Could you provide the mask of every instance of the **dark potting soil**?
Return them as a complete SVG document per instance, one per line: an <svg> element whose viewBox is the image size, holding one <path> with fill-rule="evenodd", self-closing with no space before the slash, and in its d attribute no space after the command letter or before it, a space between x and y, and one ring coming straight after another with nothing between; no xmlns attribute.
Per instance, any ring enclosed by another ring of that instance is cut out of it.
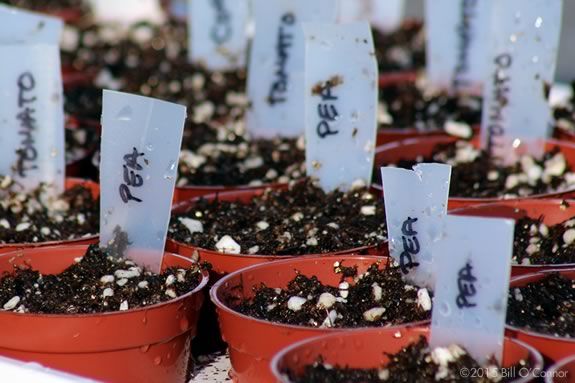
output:
<svg viewBox="0 0 575 383"><path fill-rule="evenodd" d="M305 149L303 137L299 139L282 138L249 140L243 129L243 122L239 124L210 125L202 123L194 125L185 132L182 150L180 156L178 186L209 185L216 185L232 186L243 185L258 186L271 183L284 183L304 177L305 173Z"/></svg>
<svg viewBox="0 0 575 383"><path fill-rule="evenodd" d="M542 265L575 264L575 219L570 219L558 224L549 226L543 223L543 216L536 219L525 217L516 221L513 257L514 263L525 265L535 264Z"/></svg>
<svg viewBox="0 0 575 383"><path fill-rule="evenodd" d="M372 264L365 273L358 275L356 266L335 262L334 273L341 274L341 283L337 286L324 285L314 276L305 276L294 270L295 278L288 283L287 288L278 288L264 285L254 288L253 298L227 303L235 310L243 314L256 318L284 324L314 327L326 327L349 328L387 326L415 322L429 319L431 315L431 298L427 289L406 284L399 269L395 267L380 269L378 264Z"/></svg>
<svg viewBox="0 0 575 383"><path fill-rule="evenodd" d="M437 145L430 157L420 157L415 160L401 160L396 163L399 167L411 169L416 163L431 162L447 163L453 166L451 178L450 197L485 198L492 198L496 197L509 198L523 197L540 194L563 191L575 187L575 176L564 156L557 148L547 152L543 158L535 158L529 155L522 156L520 160L512 166L498 166L486 152L475 148L471 143L464 141L459 141L455 143ZM381 176L374 172L375 179L381 180Z"/></svg>
<svg viewBox="0 0 575 383"><path fill-rule="evenodd" d="M536 332L559 337L570 338L575 338L575 282L557 273L553 273L539 281L531 283L523 287L511 288L509 292L507 315L507 323L512 326Z"/></svg>
<svg viewBox="0 0 575 383"><path fill-rule="evenodd" d="M572 91L572 95L570 99L563 105L555 107L553 111L554 116L556 123L557 128L564 130L571 133L575 133L575 79L571 84Z"/></svg>
<svg viewBox="0 0 575 383"><path fill-rule="evenodd" d="M481 123L482 101L480 97L464 95L456 96L440 91L422 90L426 87L415 82L404 82L404 83L383 87L380 91L380 100L382 107L379 119L382 128L407 129L415 128L420 131L431 131L436 130L445 131L452 135L467 139L472 137L472 127Z"/></svg>
<svg viewBox="0 0 575 383"><path fill-rule="evenodd" d="M200 199L186 212L172 215L168 233L173 240L201 248L236 254L291 255L313 254L348 250L362 246L382 245L386 238L384 203L365 188L361 188L348 192L335 191L327 194L310 181L295 182L286 190L275 190L267 189L262 196L255 197L248 203Z"/></svg>
<svg viewBox="0 0 575 383"><path fill-rule="evenodd" d="M60 196L55 198L50 196L45 186L41 186L30 194L14 191L17 187L11 177L0 177L0 244L23 243L35 243L76 239L97 234L99 230L99 199L93 198L90 190L80 185L67 190Z"/></svg>
<svg viewBox="0 0 575 383"><path fill-rule="evenodd" d="M94 124L80 122L72 118L68 118L65 131L66 164L69 164L86 158L94 153L99 146L98 144L100 135L98 130Z"/></svg>
<svg viewBox="0 0 575 383"><path fill-rule="evenodd" d="M66 114L77 117L81 120L99 122L102 114L102 89L92 85L78 85L76 86L66 87L64 90L64 107Z"/></svg>
<svg viewBox="0 0 575 383"><path fill-rule="evenodd" d="M396 354L388 354L390 360L386 366L378 369L356 369L327 365L320 360L316 363L305 367L304 373L300 376L291 371L286 372L294 383L333 383L368 382L379 383L383 382L398 383L415 383L420 382L424 383L437 381L442 382L459 382L463 383L474 382L504 382L514 379L503 376L495 363L486 367L482 366L463 349L455 344L445 348L430 349L427 340L421 336L419 341L409 345ZM470 371L486 371L479 377L466 377L460 372L465 370ZM527 361L521 361L516 367L517 371L527 366Z"/></svg>
<svg viewBox="0 0 575 383"><path fill-rule="evenodd" d="M132 262L123 258L114 258L96 245L91 245L84 256L61 273L56 275L44 275L30 268L16 268L13 273L5 273L0 278L0 309L23 313L62 314L83 314L120 311L147 306L174 299L191 291L198 286L202 278L201 269L195 266L189 269L171 268L158 275L137 266Z"/></svg>
<svg viewBox="0 0 575 383"><path fill-rule="evenodd" d="M380 74L385 74L386 72L409 71L421 69L425 67L426 58L425 47L425 36L423 24L419 22L407 22L395 31L387 33L383 33L373 28L373 34L376 53Z"/></svg>

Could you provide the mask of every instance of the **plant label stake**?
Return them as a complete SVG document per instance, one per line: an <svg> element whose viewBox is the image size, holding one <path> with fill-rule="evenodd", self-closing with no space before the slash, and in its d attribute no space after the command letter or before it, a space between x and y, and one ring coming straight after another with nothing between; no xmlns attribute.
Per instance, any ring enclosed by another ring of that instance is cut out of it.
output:
<svg viewBox="0 0 575 383"><path fill-rule="evenodd" d="M501 0L494 2L492 21L490 28L487 75L484 91L482 126L481 132L482 146L497 159L509 162L514 161L516 153L512 148L518 147L522 139L527 139L527 146L532 145L531 152L535 155L543 155L543 147L540 140L547 138L553 123L551 109L548 102L548 94L554 79L561 26L562 0Z"/></svg>
<svg viewBox="0 0 575 383"><path fill-rule="evenodd" d="M303 22L335 22L337 18L338 0L253 0L256 34L251 48L247 88L251 106L247 113L247 127L253 136L269 138L277 136L297 137L304 133L304 63L304 41L302 27Z"/></svg>
<svg viewBox="0 0 575 383"><path fill-rule="evenodd" d="M385 32L396 30L401 24L404 18L405 12L405 0L341 0L339 21L344 23L368 20L376 29Z"/></svg>
<svg viewBox="0 0 575 383"><path fill-rule="evenodd" d="M321 186L327 192L335 189L348 190L356 180L365 185L370 185L372 174L377 125L378 71L371 31L367 21L349 24L308 24L304 25L305 43L305 97L306 163L307 173L310 177L317 178Z"/></svg>
<svg viewBox="0 0 575 383"><path fill-rule="evenodd" d="M114 241L120 232L126 233L129 241L127 256L141 266L147 267L153 271L159 272L163 255L176 177L186 111L184 106L145 97L105 90L103 97L101 162L100 166L101 198L100 247L116 248Z"/></svg>
<svg viewBox="0 0 575 383"><path fill-rule="evenodd" d="M426 0L425 7L425 21L427 37L427 75L431 84L435 87L463 93L480 95L485 78L488 35L488 28L491 18L492 0Z"/></svg>
<svg viewBox="0 0 575 383"><path fill-rule="evenodd" d="M418 164L412 170L390 167L381 168L389 243L390 254L399 265L404 278L411 283L433 289L434 285L434 275L432 252L432 245L439 237L441 224L440 220L447 214L447 210L451 171L451 165L433 164Z"/></svg>
<svg viewBox="0 0 575 383"><path fill-rule="evenodd" d="M26 190L33 190L43 183L51 186L50 191L60 193L64 190L65 166L63 92L59 46L63 25L59 19L19 10L1 5L0 10L0 54L3 58L0 76L0 158L0 174L12 176Z"/></svg>
<svg viewBox="0 0 575 383"><path fill-rule="evenodd" d="M491 357L495 357L501 364L508 292L510 276L514 231L514 220L452 216L448 216L443 221L442 234L443 238L434 244L433 253L436 275L435 295L432 314L431 347L446 346L455 343L466 348L472 356L481 364L487 363Z"/></svg>
<svg viewBox="0 0 575 383"><path fill-rule="evenodd" d="M188 41L188 50L191 62L200 64L212 70L221 71L244 68L246 60L247 48L247 30L249 19L249 8L247 0L189 0L188 11L188 30L190 34Z"/></svg>

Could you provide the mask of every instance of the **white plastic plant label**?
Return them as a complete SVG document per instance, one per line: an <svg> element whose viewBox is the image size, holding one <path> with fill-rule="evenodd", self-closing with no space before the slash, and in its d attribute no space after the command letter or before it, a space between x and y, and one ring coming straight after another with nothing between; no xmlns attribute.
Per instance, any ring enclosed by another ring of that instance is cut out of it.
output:
<svg viewBox="0 0 575 383"><path fill-rule="evenodd" d="M65 154L64 131L63 91L59 48L58 45L63 26L59 19L18 10L0 5L0 54L2 58L2 70L0 74L0 129L0 174L10 175L26 190L32 190L42 183L52 186L51 190L58 193L63 191L65 178Z"/></svg>
<svg viewBox="0 0 575 383"><path fill-rule="evenodd" d="M108 23L120 25L126 27L139 22L146 21L155 24L162 24L166 20L165 13L161 8L160 0L89 0L95 20L101 23Z"/></svg>
<svg viewBox="0 0 575 383"><path fill-rule="evenodd" d="M495 157L504 161L513 161L511 145L517 146L519 140L533 141L547 138L553 124L551 109L548 102L548 93L554 79L561 26L563 0L501 0L493 2L493 16L490 30L488 59L484 97L481 135L483 147ZM538 152L533 155L541 154L543 148L539 145Z"/></svg>
<svg viewBox="0 0 575 383"><path fill-rule="evenodd" d="M28 363L3 357L0 357L0 362L1 380L6 383L27 382L58 383L97 383L95 381L54 370L46 368L36 363Z"/></svg>
<svg viewBox="0 0 575 383"><path fill-rule="evenodd" d="M145 97L105 90L103 97L101 159L100 168L101 202L100 245L105 248L113 244L119 233L126 233L129 245L126 256L140 265L158 272L161 266L178 166L178 160L187 108L180 105Z"/></svg>
<svg viewBox="0 0 575 383"><path fill-rule="evenodd" d="M303 23L310 22L334 23L337 19L338 0L253 0L253 7L255 22L255 34L251 49L249 66L247 91L251 106L247 113L247 127L252 136L268 138L279 136L290 137L298 137L304 133L304 66L304 41L302 29Z"/></svg>
<svg viewBox="0 0 575 383"><path fill-rule="evenodd" d="M245 67L248 41L247 31L249 20L249 7L248 0L189 0L188 29L190 36L188 40L188 49L191 62L200 64L211 70L220 71L240 69Z"/></svg>
<svg viewBox="0 0 575 383"><path fill-rule="evenodd" d="M427 75L430 82L434 87L463 93L480 95L485 77L487 62L487 50L489 34L489 25L491 18L493 0L426 0L425 7L425 22L427 38Z"/></svg>
<svg viewBox="0 0 575 383"><path fill-rule="evenodd" d="M405 13L405 0L341 0L340 5L339 22L346 23L360 21L369 21L377 29L384 32L396 30L400 26L403 21Z"/></svg>
<svg viewBox="0 0 575 383"><path fill-rule="evenodd" d="M336 189L347 190L358 180L366 185L370 185L373 168L377 126L376 117L378 90L378 71L370 27L367 22L347 24L305 24L305 94L303 98L305 106L306 167L308 176L318 179L321 186L326 192Z"/></svg>
<svg viewBox="0 0 575 383"><path fill-rule="evenodd" d="M447 213L451 171L450 165L430 163L416 165L412 170L390 167L382 167L381 171L388 232L390 254L399 265L405 279L416 285L433 289L435 284L435 275L432 256L433 244L440 236L441 221Z"/></svg>
<svg viewBox="0 0 575 383"><path fill-rule="evenodd" d="M437 279L434 291L434 302L432 316L431 347L444 347L454 344L464 347L482 366L493 357L502 363L502 355L514 233L514 220L455 216L448 216L443 220L442 239L434 244L433 255Z"/></svg>

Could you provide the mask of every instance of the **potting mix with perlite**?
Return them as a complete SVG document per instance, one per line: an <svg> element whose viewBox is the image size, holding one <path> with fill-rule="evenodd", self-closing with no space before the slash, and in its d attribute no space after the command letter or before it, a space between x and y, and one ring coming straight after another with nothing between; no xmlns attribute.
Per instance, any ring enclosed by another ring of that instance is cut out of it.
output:
<svg viewBox="0 0 575 383"><path fill-rule="evenodd" d="M215 70L188 57L188 24L168 17L162 25L150 24L147 20L127 27L101 23L85 1L0 0L0 3L59 15L69 21L61 43L66 122L66 171L83 178L94 177L97 168L71 166L91 156L98 163L99 121L102 113L102 90L114 89L189 106L178 166L176 187L217 191L239 187L249 190L186 200L201 194L176 194L175 201L187 200L175 207L168 226L169 243L183 252L186 246L201 258L208 252L218 257L231 256L262 264L256 267L243 269L217 282L211 294L229 345L233 373L239 383L272 375L274 353L289 353L291 342L317 335L344 334L351 337L354 331L415 331L401 346L385 354L387 362L357 369L352 363L331 363L325 345L321 354L305 353L305 341L291 346L304 347L306 366L292 356L280 373L294 383L349 382L471 382L513 381L517 376L505 376L510 364L515 370L539 368L540 354L553 361L575 353L575 285L569 267L575 263L575 215L549 221L545 214L516 217L512 261L515 267L546 266L558 269L513 279L508 291L505 283L507 336L500 361L494 356L482 359L459 343L433 345L441 289L416 286L386 253L388 237L384 204L364 181L334 191L306 177L304 136L254 138L246 116L258 103L248 98L246 84L249 74L243 69ZM93 240L101 228L98 185L68 178L63 194L54 195L47 184L25 192L14 176L0 175L0 254L8 247L20 249L8 255L4 273L0 274L0 311L8 318L104 318L112 314L138 314L142 307L142 343L122 345L121 348L138 360L140 373L165 374L168 379L186 379L190 336L196 334L196 315L204 297L196 294L193 307L182 301L207 284L207 274L198 263L166 252L165 267L158 273L118 255L131 243L121 234L105 246L74 248L68 245L79 240ZM404 21L395 31L374 31L375 55L380 74L379 108L372 116L354 116L362 134L376 114L379 127L378 143L389 143L401 137L423 136L417 140L387 145L376 151L374 180L380 180L380 166L392 165L409 169L420 162L437 162L451 165L450 198L520 199L558 194L567 199L575 189L575 149L564 141L548 141L543 155L521 154L514 163L502 165L488 149L474 141L488 95L443 88L419 73L432 58L426 37L435 39L420 21ZM305 81L283 70L296 58L291 51L296 36L288 32L290 14L283 17L279 30L268 32L278 37L276 83L271 86L288 88L294 81ZM348 118L334 111L343 100L351 104L347 87L340 99L322 87L318 115L331 128L343 130ZM35 269L35 249L24 249L31 245L56 243L67 263L55 274L38 264ZM553 109L550 123L567 135L575 133L574 95ZM98 357L94 350L76 349L85 346L84 330L78 332L78 344L68 344L56 353L73 355L78 372L94 373L94 362L87 369L80 360ZM477 49L465 33L477 32L465 3L461 15L463 24L456 30L461 44L457 47L458 60L470 59L466 50ZM225 0L211 1L217 27L237 27ZM2 347L14 357L37 353L48 364L55 350L19 349L6 335ZM499 68L497 80L516 86L511 75L520 69ZM513 110L517 95L510 91L497 98L502 108L509 104ZM253 333L250 340L238 332L238 325L252 326L270 338ZM124 166L124 186L138 187L139 179ZM167 312L166 333L156 339L157 319ZM553 20L537 18L530 25L544 33ZM457 287L474 296L473 283L460 276ZM532 58L532 64L547 61L547 45ZM546 98L550 88L546 71L540 80ZM102 347L103 361L119 349ZM101 373L114 379L119 373L101 368ZM268 268L279 282L257 270ZM501 130L519 134L501 121ZM477 376L462 376L462 371L478 371ZM518 26L526 9L514 16ZM534 347L513 343L515 337ZM362 151L371 153L373 140ZM460 61L457 75L467 67ZM359 336L353 344L361 352ZM163 314L153 310L170 306ZM403 249L411 248L403 236ZM128 376L135 366L125 366ZM546 42L553 40L548 35L541 35ZM344 253L378 254L361 256Z"/></svg>

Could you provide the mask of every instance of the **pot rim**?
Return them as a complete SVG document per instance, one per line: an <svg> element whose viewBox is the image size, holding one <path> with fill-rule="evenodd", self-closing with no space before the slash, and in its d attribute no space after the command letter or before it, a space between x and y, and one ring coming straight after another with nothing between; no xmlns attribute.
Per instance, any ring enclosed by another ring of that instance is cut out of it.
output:
<svg viewBox="0 0 575 383"><path fill-rule="evenodd" d="M136 313L158 309L169 304L173 304L201 291L208 283L209 279L209 272L201 268L202 275L202 279L196 288L174 299L152 305L131 309L124 311L117 311L97 313L65 314L51 314L29 313L19 313L4 311L0 311L0 316L12 316L20 318L64 319L75 318L113 317L129 315ZM10 257L17 258L25 256L23 252L38 249L22 249L14 251L0 254L0 260ZM46 249L68 249L73 250L87 249L87 245L76 245L72 246L56 246L46 247ZM174 253L164 252L164 257L167 255L194 264L195 262L190 259ZM13 259L9 259L8 262L12 263ZM45 250L43 247L41 250Z"/></svg>
<svg viewBox="0 0 575 383"><path fill-rule="evenodd" d="M547 374L545 380L546 383L554 383L555 381L555 375L556 377L558 371L570 364L573 363L575 364L575 354L573 355L562 359L553 365L547 370Z"/></svg>
<svg viewBox="0 0 575 383"><path fill-rule="evenodd" d="M278 369L279 361L288 353L309 343L313 343L326 338L334 338L338 336L342 336L342 334L327 334L309 338L299 341L284 348L274 355L270 363L270 368L275 377L282 377L283 375ZM539 351L532 346L524 342L505 335L505 339L513 343L516 343L527 350L530 357L534 359L535 365L533 369L538 368L542 369L544 363L543 358ZM405 326L415 332L422 334L431 334L431 327L416 325L412 326ZM526 383L531 381L531 377L527 376L511 382L512 383ZM371 331L377 331L379 328L369 328L361 330L367 333ZM281 383L294 383L284 378L281 378Z"/></svg>
<svg viewBox="0 0 575 383"><path fill-rule="evenodd" d="M559 198L547 199L527 198L525 199L518 199L500 200L496 202L491 202L483 203L462 207L449 211L449 214L457 215L459 214L464 215L464 213L471 213L475 210L479 210L499 206L507 206L519 210L523 209L519 205L527 203L535 203L543 205L547 207L555 207L555 205L561 205L564 201L575 207L575 199L557 199ZM562 263L558 264L531 264L527 265L517 264L512 264L512 268L521 268L529 271L529 273L535 273L538 271L548 271L552 269L566 269L575 268L575 263ZM507 203L511 203L517 205L517 206L504 205ZM541 270L535 270L537 269L543 269Z"/></svg>
<svg viewBox="0 0 575 383"><path fill-rule="evenodd" d="M419 326L430 322L430 320L426 320L401 324L385 327L369 327L347 328L319 328L306 326L285 324L252 317L238 312L232 309L218 297L218 290L233 277L239 276L254 269L265 267L278 266L294 262L293 258L285 260L254 265L238 270L225 276L216 282L209 291L210 297L216 308L243 320L250 320L263 325L270 325L279 327L283 329L300 331L305 330L318 331L324 331L327 333L335 333L345 331L353 331L382 328L399 329L405 327ZM385 261L389 262L389 258L382 256L356 255L341 256L333 255L328 256L304 256L298 257L296 261L308 261L316 259L338 259L344 261L348 260L363 261Z"/></svg>
<svg viewBox="0 0 575 383"><path fill-rule="evenodd" d="M470 203L481 204L505 201L516 201L530 199L544 199L557 198L565 194L575 192L575 185L570 188L563 190L547 193L535 194L523 197L510 198L496 197L483 198L450 196L448 200L466 203ZM404 145L414 145L429 140L440 140L443 142L452 142L459 141L458 137L442 136L437 136L433 137L418 137L387 143L376 148L375 152L375 156L383 152L393 149L397 149ZM554 139L545 139L543 141L545 145L552 145L560 147L567 147L575 152L575 143L568 142ZM374 183L370 186L376 190L382 192L383 188L381 184Z"/></svg>

